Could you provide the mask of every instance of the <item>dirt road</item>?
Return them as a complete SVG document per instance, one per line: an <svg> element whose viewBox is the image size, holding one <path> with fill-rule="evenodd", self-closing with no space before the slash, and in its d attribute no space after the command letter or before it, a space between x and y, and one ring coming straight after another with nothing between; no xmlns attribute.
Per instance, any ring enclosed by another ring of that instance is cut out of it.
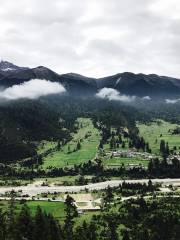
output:
<svg viewBox="0 0 180 240"><path fill-rule="evenodd" d="M49 193L59 192L66 193L79 192L87 189L87 190L91 191L96 190L101 190L107 188L108 186L113 187L117 186L123 182L125 180L109 180L111 181L102 182L80 186L56 186L52 184L53 185L47 186L41 186L39 183L35 184L37 183L30 184L26 186L12 187L0 187L0 194L1 196L7 192L9 192L13 190L17 192L19 192L19 196L28 195L29 197L36 196L37 194L50 192ZM152 179L153 184L154 183L160 183L163 185L167 185L180 186L180 178L176 179ZM140 179L136 180L127 180L124 182L131 183L148 183L149 179Z"/></svg>

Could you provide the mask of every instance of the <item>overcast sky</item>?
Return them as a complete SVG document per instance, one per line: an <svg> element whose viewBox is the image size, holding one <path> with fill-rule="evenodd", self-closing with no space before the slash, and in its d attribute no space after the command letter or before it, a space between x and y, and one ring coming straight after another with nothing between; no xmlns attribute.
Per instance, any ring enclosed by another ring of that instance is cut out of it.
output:
<svg viewBox="0 0 180 240"><path fill-rule="evenodd" d="M59 73L74 72L90 76L98 77L126 71L150 73L180 77L180 0L15 0L0 0L0 58L6 60L10 61L18 65L34 67L39 65L43 65L53 69Z"/></svg>

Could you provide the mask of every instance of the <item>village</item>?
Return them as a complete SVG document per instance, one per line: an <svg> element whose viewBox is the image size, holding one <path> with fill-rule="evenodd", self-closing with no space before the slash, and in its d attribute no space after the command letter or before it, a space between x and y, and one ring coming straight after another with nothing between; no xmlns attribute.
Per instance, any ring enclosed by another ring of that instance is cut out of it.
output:
<svg viewBox="0 0 180 240"><path fill-rule="evenodd" d="M136 158L138 159L145 160L149 161L154 159L158 157L158 158L162 160L162 156L161 156L154 154L146 152L139 152L134 148L132 149L124 150L120 150L109 152L106 154L111 158ZM167 162L168 164L172 164L172 161L175 159L179 161L180 161L180 153L178 152L179 153L172 154L167 157ZM133 167L139 166L139 164L135 164L131 163L133 164L129 164L129 167Z"/></svg>
<svg viewBox="0 0 180 240"><path fill-rule="evenodd" d="M151 154L146 152L138 152L134 147L133 149L123 150L114 151L108 154L111 154L112 157L123 157L128 158L139 157L145 160L146 158L146 160L150 160L156 157L156 155L155 154Z"/></svg>

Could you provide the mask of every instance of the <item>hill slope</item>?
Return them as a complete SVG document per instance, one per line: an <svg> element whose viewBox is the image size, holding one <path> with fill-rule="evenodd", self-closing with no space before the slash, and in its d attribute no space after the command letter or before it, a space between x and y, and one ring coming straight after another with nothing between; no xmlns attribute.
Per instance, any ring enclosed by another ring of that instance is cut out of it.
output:
<svg viewBox="0 0 180 240"><path fill-rule="evenodd" d="M142 96L161 97L177 96L180 95L180 80L178 79L163 76L159 76L154 74L147 75L143 74L137 74L126 72L103 78L98 80L98 85L100 88L104 87L108 87L113 88L121 92L122 93L130 95L134 95L142 97Z"/></svg>

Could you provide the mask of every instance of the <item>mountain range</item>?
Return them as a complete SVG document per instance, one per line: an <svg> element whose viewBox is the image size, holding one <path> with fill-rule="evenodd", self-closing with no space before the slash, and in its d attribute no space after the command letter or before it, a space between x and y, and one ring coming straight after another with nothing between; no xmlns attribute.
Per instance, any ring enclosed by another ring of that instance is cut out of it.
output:
<svg viewBox="0 0 180 240"><path fill-rule="evenodd" d="M62 84L66 89L68 93L73 95L84 96L93 95L103 88L112 88L118 91L122 94L130 95L134 95L139 97L148 96L152 98L176 98L180 96L180 79L164 76L160 76L155 74L151 74L147 75L142 73L138 74L133 73L129 72L120 73L110 76L102 78L91 78L80 75L75 73L59 74L55 72L50 69L43 66L39 66L35 68L21 67L15 65L9 62L5 61L0 61L0 87L6 88L26 82L32 79L43 79L48 80L52 82L57 82Z"/></svg>

